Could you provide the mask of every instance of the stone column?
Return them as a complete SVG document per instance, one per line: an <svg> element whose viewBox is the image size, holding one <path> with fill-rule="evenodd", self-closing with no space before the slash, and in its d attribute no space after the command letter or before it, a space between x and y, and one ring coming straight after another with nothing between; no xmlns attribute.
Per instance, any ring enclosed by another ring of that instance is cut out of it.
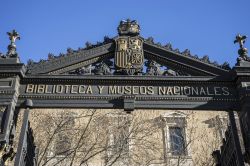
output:
<svg viewBox="0 0 250 166"><path fill-rule="evenodd" d="M0 59L0 120L1 124L0 133L0 165L8 165L8 162L13 159L15 154L13 148L13 139L15 135L15 124L16 116L15 118L16 105L18 101L20 81L24 76L25 72L25 68L24 64L20 63L18 55L16 52L15 40L19 38L17 31L13 31L8 33L11 41L12 49L9 45L7 55L1 54Z"/></svg>
<svg viewBox="0 0 250 166"><path fill-rule="evenodd" d="M239 112L238 112L240 123L241 129L244 145L243 154L244 152L244 158L245 162L250 163L250 62L244 61L246 62L241 63L237 66L233 68L235 75L236 87L238 91L239 108Z"/></svg>

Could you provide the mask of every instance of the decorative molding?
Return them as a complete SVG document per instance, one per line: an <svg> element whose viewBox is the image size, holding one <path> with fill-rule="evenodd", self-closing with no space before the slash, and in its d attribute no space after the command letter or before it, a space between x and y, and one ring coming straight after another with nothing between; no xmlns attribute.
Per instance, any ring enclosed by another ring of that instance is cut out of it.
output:
<svg viewBox="0 0 250 166"><path fill-rule="evenodd" d="M28 98L33 99L37 99L54 100L58 100L56 99L62 100L66 100L70 99L75 100L79 100L83 99L90 100L96 99L97 100L107 100L120 99L124 99L124 97L122 96L82 96L56 96L38 95L20 95L19 98L23 98L24 99ZM236 99L225 98L227 99L220 98L204 97L147 97L135 96L135 100L138 101L150 101L154 100L161 101L159 100L170 101L210 101L216 101L233 102L238 102L238 100Z"/></svg>
<svg viewBox="0 0 250 166"><path fill-rule="evenodd" d="M33 76L27 77L22 80L21 84L34 83L39 83L43 82L50 83L62 83L64 84L66 82L70 83L74 83L103 84L129 84L127 83L134 84L157 84L157 85L161 84L165 85L172 84L191 84L218 85L226 85L234 87L235 86L235 82L228 80L219 79L219 77L216 81L216 77L166 77L158 76L160 77L143 76L137 77L125 76L119 77L121 76L87 76L89 75L83 76L72 76L68 75L60 76L44 76L40 75L38 76Z"/></svg>

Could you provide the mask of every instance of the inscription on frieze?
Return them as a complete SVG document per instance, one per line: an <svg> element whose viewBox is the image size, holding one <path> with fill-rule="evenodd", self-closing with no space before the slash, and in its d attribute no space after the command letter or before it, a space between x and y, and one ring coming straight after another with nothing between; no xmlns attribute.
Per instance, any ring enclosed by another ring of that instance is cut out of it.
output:
<svg viewBox="0 0 250 166"><path fill-rule="evenodd" d="M27 84L25 88L25 93L28 94L64 94L87 95L142 95L165 96L201 96L205 96L209 97L214 96L232 96L233 94L229 88L225 86L179 86L175 85L163 86L133 86L125 85L127 86L115 85L110 86L98 85L62 85L56 84L58 85L44 84Z"/></svg>

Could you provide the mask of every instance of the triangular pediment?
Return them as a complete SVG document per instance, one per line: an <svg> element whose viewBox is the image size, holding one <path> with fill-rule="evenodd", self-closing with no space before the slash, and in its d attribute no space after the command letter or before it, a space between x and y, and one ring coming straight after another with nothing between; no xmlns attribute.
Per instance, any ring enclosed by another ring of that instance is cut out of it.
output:
<svg viewBox="0 0 250 166"><path fill-rule="evenodd" d="M168 117L172 118L173 117L177 118L178 117L187 117L187 114L184 113L179 111L170 111L168 112L167 112L163 114L162 113L162 117L167 118Z"/></svg>
<svg viewBox="0 0 250 166"><path fill-rule="evenodd" d="M59 75L63 74L64 75L112 75L115 73L114 59L115 51L115 45L114 40L109 40L109 42L105 42L91 48L80 49L76 51L74 50L68 50L67 54L63 54L54 57L50 55L49 60L43 60L37 63L28 63L28 69L27 74L38 74ZM144 65L142 73L140 75L168 76L218 76L223 75L225 76L229 74L229 70L224 69L221 67L210 63L191 55L188 51L181 53L177 51L172 50L168 47L163 47L155 44L151 42L145 41L143 45L144 57ZM97 68L105 68L102 72Z"/></svg>
<svg viewBox="0 0 250 166"><path fill-rule="evenodd" d="M116 46L115 42L116 38L113 39L105 38L104 42L93 45L89 45L85 48L76 50L68 49L66 54L62 54L58 56L54 56L50 55L48 60L43 60L37 63L30 62L27 67L27 74L34 75L40 74L51 75L119 75L125 73L117 72L114 60L115 56ZM156 44L150 40L143 40L143 54L144 52L143 67L141 68L141 72L132 75L163 76L188 76L186 77L195 76L229 76L229 72L230 68L226 65L222 66L214 63L211 63L207 57L200 59L196 56L192 56L188 50L186 50L182 53L177 50L172 50L171 45L161 46L160 44Z"/></svg>

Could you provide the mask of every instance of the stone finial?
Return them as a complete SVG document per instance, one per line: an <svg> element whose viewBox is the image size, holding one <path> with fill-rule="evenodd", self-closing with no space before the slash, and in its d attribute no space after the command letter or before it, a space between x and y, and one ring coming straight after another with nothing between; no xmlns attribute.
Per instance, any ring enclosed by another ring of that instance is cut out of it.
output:
<svg viewBox="0 0 250 166"><path fill-rule="evenodd" d="M8 49L7 56L12 57L17 57L18 55L16 51L16 47L15 42L16 40L20 40L20 36L18 32L15 30L10 31L12 32L7 32L8 37L9 35L10 44L8 45Z"/></svg>
<svg viewBox="0 0 250 166"><path fill-rule="evenodd" d="M244 47L244 44L247 38L247 36L238 34L236 37L236 40L235 38L234 43L239 43L240 49L238 51L239 56L237 60L238 62L239 63L243 61L250 61L250 58L248 56L248 52L247 48Z"/></svg>
<svg viewBox="0 0 250 166"><path fill-rule="evenodd" d="M12 45L13 44L14 44L17 39L20 40L20 36L16 30L12 30L12 32L7 32L8 35Z"/></svg>
<svg viewBox="0 0 250 166"><path fill-rule="evenodd" d="M248 36L243 35L243 36L239 34L236 36L236 40L235 38L234 43L239 43L240 47L240 48L244 48L243 45L244 44L247 37Z"/></svg>

